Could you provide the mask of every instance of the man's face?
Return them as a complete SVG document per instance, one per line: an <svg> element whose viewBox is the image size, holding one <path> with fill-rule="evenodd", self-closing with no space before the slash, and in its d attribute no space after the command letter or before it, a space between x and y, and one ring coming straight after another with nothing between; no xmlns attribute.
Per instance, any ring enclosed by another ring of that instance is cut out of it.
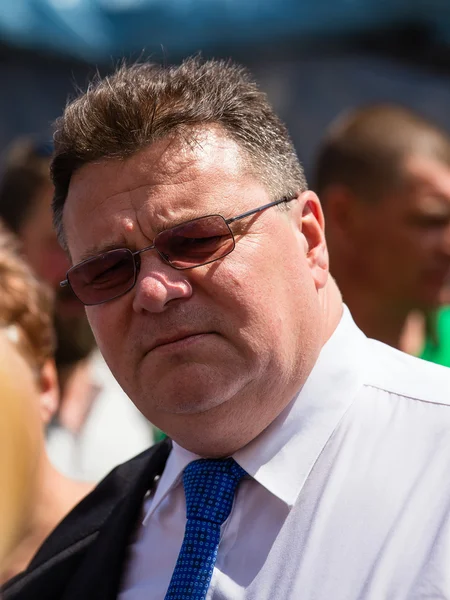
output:
<svg viewBox="0 0 450 600"><path fill-rule="evenodd" d="M226 430L228 422L239 428L261 430L281 411L305 380L319 350L321 329L318 290L308 246L302 227L302 202L299 198L288 213L272 208L232 225L237 246L230 255L211 264L183 271L173 269L152 250L141 255L141 267L136 286L124 296L103 304L87 308L88 316L99 346L112 371L124 389L147 418L188 447L192 447L191 426L203 418L205 439L214 429L216 435L234 435ZM237 144L210 129L197 144L188 147L176 141L160 140L126 161L104 161L86 165L73 176L64 210L63 221L73 264L112 247L126 247L134 251L149 246L158 232L192 218L212 214L232 217L269 202L268 193L254 177L244 171ZM313 224L314 233L321 237L321 227ZM306 218L308 225L316 217L310 212Z"/></svg>
<svg viewBox="0 0 450 600"><path fill-rule="evenodd" d="M410 156L404 163L404 178L398 189L387 194L376 203L362 207L364 226L360 227L358 247L365 248L361 258L365 265L366 276L371 283L371 287L383 298L389 298L400 306L407 308L432 309L442 304L450 282L450 168L429 158Z"/></svg>

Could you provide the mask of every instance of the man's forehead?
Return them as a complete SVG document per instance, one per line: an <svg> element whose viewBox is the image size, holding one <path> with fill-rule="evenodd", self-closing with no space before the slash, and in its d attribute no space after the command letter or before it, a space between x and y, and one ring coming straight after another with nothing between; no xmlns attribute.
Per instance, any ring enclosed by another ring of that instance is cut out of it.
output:
<svg viewBox="0 0 450 600"><path fill-rule="evenodd" d="M112 195L126 189L130 190L143 185L153 185L185 183L206 173L217 173L237 176L242 172L243 154L237 143L227 136L219 129L210 128L188 133L184 136L180 133L175 136L158 140L126 159L105 159L82 166L73 176L69 191L69 197L75 188L92 187L93 180L97 186L100 182L104 195Z"/></svg>
<svg viewBox="0 0 450 600"><path fill-rule="evenodd" d="M95 218L99 209L105 208L106 221L102 224L107 228L113 225L138 218L146 212L144 221L152 224L152 235L178 221L200 216L191 199L207 198L213 203L215 197L223 200L230 186L235 187L246 170L242 168L244 162L240 148L236 143L219 131L209 128L187 138L165 138L157 141L126 160L106 159L85 165L73 175L63 215L63 222L69 249L75 237L81 242L80 222L86 223ZM114 246L118 235L116 230L113 235ZM211 211L209 206L204 210ZM154 205L152 198L157 200ZM184 202L190 196L190 201Z"/></svg>
<svg viewBox="0 0 450 600"><path fill-rule="evenodd" d="M441 161L425 156L413 155L406 158L404 164L407 177L416 184L425 188L431 186L435 189L436 193L442 194L450 199L450 166Z"/></svg>

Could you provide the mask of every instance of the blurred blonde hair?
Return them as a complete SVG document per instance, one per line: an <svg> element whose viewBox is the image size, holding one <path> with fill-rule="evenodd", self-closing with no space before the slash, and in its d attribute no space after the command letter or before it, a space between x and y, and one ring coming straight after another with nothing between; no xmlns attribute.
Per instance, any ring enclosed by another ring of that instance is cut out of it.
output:
<svg viewBox="0 0 450 600"><path fill-rule="evenodd" d="M37 472L35 467L38 448L38 437L29 417L30 395L35 393L35 382L31 371L8 338L4 329L0 331L0 496L0 572L7 567L8 554L26 532L29 504L32 500Z"/></svg>

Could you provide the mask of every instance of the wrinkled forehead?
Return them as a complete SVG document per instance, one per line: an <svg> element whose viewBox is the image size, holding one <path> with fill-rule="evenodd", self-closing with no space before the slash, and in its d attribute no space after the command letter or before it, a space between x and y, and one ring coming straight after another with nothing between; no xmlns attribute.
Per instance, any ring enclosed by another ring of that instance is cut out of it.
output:
<svg viewBox="0 0 450 600"><path fill-rule="evenodd" d="M144 157L147 153L156 159L153 165L143 165L147 173L150 166L153 170L155 178L166 178L175 179L185 172L189 174L202 174L220 167L231 175L238 176L248 162L248 157L241 147L221 127L215 126L179 131L176 135L158 140L141 152Z"/></svg>
<svg viewBox="0 0 450 600"><path fill-rule="evenodd" d="M200 211L207 208L202 206L204 198L214 203L214 197L224 205L224 198L233 196L241 181L247 179L246 160L238 144L218 130L211 128L185 138L180 136L158 140L125 160L113 159L104 159L84 165L72 177L63 213L63 225L69 250L78 237L82 237L85 224L97 217L99 211L110 220L125 218L126 214L139 214L144 204L149 212L149 217L162 226L178 220L178 213L181 208L180 221L200 215L187 213L197 205Z"/></svg>
<svg viewBox="0 0 450 600"><path fill-rule="evenodd" d="M219 174L237 178L247 167L248 161L245 153L238 144L217 127L211 127L185 132L179 132L175 135L157 140L126 159L101 159L93 163L88 163L74 173L69 187L68 200L77 195L76 190L86 191L101 182L103 195L111 196L123 189L134 189L142 185L168 185L186 182L207 173L212 175ZM107 171L113 171L116 177L105 177Z"/></svg>

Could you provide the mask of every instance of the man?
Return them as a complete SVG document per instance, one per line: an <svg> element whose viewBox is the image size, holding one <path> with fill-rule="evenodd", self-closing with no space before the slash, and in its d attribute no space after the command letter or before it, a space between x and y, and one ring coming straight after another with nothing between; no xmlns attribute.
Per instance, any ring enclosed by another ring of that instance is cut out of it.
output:
<svg viewBox="0 0 450 600"><path fill-rule="evenodd" d="M52 145L40 144L31 138L20 138L13 143L6 154L0 185L0 216L21 241L23 254L37 275L55 290L55 326L57 334L56 361L61 392L61 403L57 419L48 430L48 448L52 461L68 476L89 481L98 481L119 463L130 458L150 445L152 438L150 427L116 384L95 348L95 342L82 305L68 289L62 289L59 284L68 267L67 257L59 245L52 225L51 202L53 191L49 170Z"/></svg>
<svg viewBox="0 0 450 600"><path fill-rule="evenodd" d="M413 353L420 353L424 344L425 331L422 323L415 318L408 323L408 317L414 310L423 315L434 311L447 301L450 278L450 139L445 133L423 118L400 106L378 105L356 110L337 120L324 140L318 154L314 186L323 204L327 226L327 238L333 274L358 326L369 336Z"/></svg>
<svg viewBox="0 0 450 600"><path fill-rule="evenodd" d="M124 66L68 105L56 128L53 165L55 223L73 264L65 281L84 304L104 359L140 410L172 437L114 471L49 537L26 572L5 588L4 599L211 599L248 600L313 598L323 600L442 597L450 594L448 556L450 493L448 481L448 441L450 437L449 372L367 339L355 326L329 273L322 212L317 196L308 189L289 136L263 94L241 68L219 61L186 60L180 67Z"/></svg>

